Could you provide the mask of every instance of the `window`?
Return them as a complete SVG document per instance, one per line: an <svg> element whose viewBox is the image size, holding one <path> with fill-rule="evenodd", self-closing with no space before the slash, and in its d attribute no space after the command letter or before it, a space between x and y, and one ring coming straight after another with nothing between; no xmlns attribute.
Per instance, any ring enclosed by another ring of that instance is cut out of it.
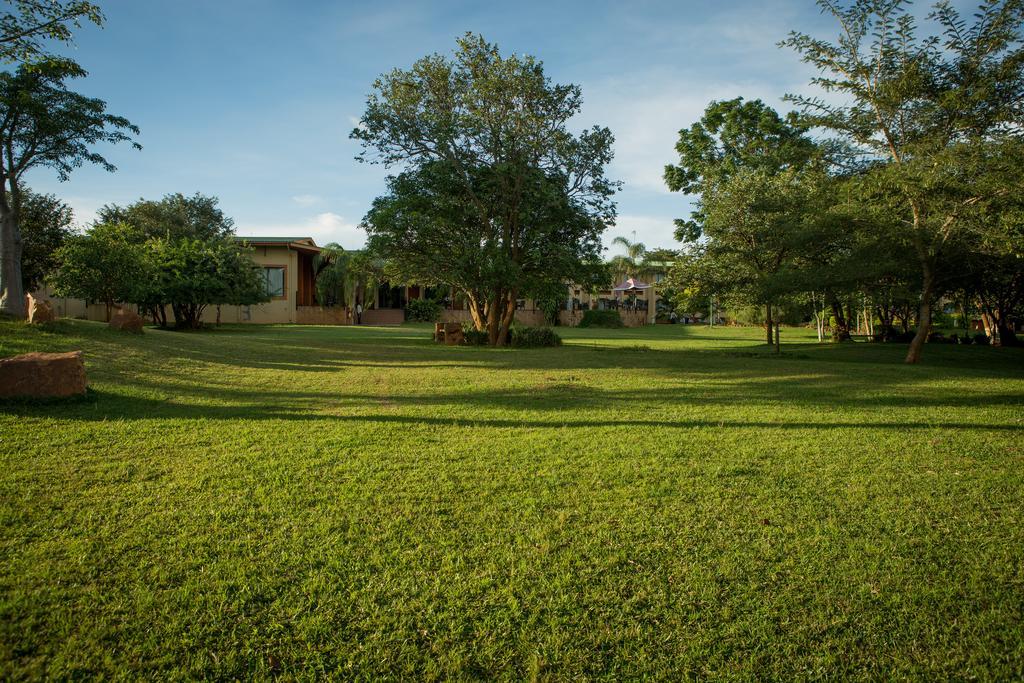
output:
<svg viewBox="0 0 1024 683"><path fill-rule="evenodd" d="M264 267L263 272L266 291L269 297L282 298L285 296L285 267L275 266L273 267Z"/></svg>

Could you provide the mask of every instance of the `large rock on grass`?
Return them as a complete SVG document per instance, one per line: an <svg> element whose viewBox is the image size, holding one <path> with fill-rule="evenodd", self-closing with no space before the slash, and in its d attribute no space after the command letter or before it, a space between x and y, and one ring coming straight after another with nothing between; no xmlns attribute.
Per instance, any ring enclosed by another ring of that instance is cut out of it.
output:
<svg viewBox="0 0 1024 683"><path fill-rule="evenodd" d="M139 334L143 333L143 327L144 321L137 313L126 308L119 308L114 312L109 323L109 327L119 330Z"/></svg>
<svg viewBox="0 0 1024 683"><path fill-rule="evenodd" d="M0 359L0 398L53 398L79 396L86 394L87 384L86 375L81 350L64 353L30 353L8 358Z"/></svg>
<svg viewBox="0 0 1024 683"><path fill-rule="evenodd" d="M57 316L53 309L51 302L45 299L37 299L30 295L28 299L28 322L31 324L40 324L50 322L57 320Z"/></svg>

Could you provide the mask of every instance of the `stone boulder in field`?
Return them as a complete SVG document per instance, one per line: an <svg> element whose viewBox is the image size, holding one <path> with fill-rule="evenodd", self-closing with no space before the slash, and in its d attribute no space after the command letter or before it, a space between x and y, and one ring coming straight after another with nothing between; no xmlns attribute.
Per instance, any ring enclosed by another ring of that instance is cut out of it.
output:
<svg viewBox="0 0 1024 683"><path fill-rule="evenodd" d="M115 329L140 334L143 332L143 319L135 312L125 308L119 308L114 312L109 323L109 327Z"/></svg>
<svg viewBox="0 0 1024 683"><path fill-rule="evenodd" d="M57 316L50 301L29 296L28 307L28 322L31 324L40 324L57 320Z"/></svg>
<svg viewBox="0 0 1024 683"><path fill-rule="evenodd" d="M0 398L45 398L78 396L86 394L87 382L81 350L63 353L42 353L38 352L0 359Z"/></svg>

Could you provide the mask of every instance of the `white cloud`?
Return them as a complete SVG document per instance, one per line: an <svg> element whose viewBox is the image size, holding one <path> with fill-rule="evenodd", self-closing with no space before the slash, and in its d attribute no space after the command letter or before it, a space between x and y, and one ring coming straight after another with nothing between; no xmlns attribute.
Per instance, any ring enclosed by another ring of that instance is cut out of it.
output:
<svg viewBox="0 0 1024 683"><path fill-rule="evenodd" d="M301 206L306 207L321 203L323 201L320 196L311 194L302 194L291 197L292 201Z"/></svg>
<svg viewBox="0 0 1024 683"><path fill-rule="evenodd" d="M332 212L323 212L293 224L239 224L236 228L236 234L248 236L281 236L312 237L320 246L333 242L341 244L345 249L359 249L365 244L366 234L357 224L348 221L340 215Z"/></svg>

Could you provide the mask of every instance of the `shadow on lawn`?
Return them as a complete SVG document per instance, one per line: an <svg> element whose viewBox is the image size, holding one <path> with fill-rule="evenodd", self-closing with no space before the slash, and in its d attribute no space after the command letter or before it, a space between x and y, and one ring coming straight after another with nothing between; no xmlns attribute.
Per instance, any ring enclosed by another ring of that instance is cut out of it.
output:
<svg viewBox="0 0 1024 683"><path fill-rule="evenodd" d="M855 363L877 371L881 365L905 368L904 376L911 379L936 368L948 370L971 370L974 380L979 375L1024 378L1024 351L1017 349L989 349L949 346L930 348L923 364L913 368L903 365L905 347L901 345L860 343L841 345L808 343L785 345L783 354L777 357L768 346L709 337L721 345L707 348L656 348L660 344L688 339L647 339L641 336L606 338L571 338L561 348L524 350L471 347L447 347L433 343L422 331L384 328L347 328L335 339L321 328L290 329L286 338L279 335L251 334L244 338L245 344L231 347L229 356L214 335L195 337L201 343L169 344L160 350L163 357L188 363L195 362L249 368L330 372L349 367L391 368L452 367L524 370L556 370L643 369L700 371L703 366L714 367L744 363L745 372L772 372L785 365L789 373L797 363ZM637 341L636 345L617 345L611 341ZM656 344L653 349L642 342Z"/></svg>
<svg viewBox="0 0 1024 683"><path fill-rule="evenodd" d="M665 429L751 428L781 430L884 429L897 431L942 429L951 430L1024 432L1024 424L999 424L953 421L925 420L919 423L910 423L903 420L893 421L786 420L688 419L583 419L573 414L551 415L550 419L520 419L510 418L406 415L383 412L337 414L338 405L315 411L297 406L257 404L223 406L174 403L109 395L111 401L105 401L104 392L97 392L98 400L94 405L68 407L56 418L61 420L94 421L187 419L238 421L288 420L320 423L327 425L340 422L397 424L409 427L452 427L512 429L562 429L589 430L615 427ZM21 405L7 406L0 405L0 412L25 417L45 418L54 417L53 412L42 407ZM364 410L368 401L361 395L360 402Z"/></svg>
<svg viewBox="0 0 1024 683"><path fill-rule="evenodd" d="M935 419L924 415L919 423L908 423L905 419L879 420L871 413L866 421L829 419L832 411L868 411L882 409L972 408L979 405L979 396L910 387L909 395L895 394L898 385L907 388L900 378L890 379L891 385L868 382L870 393L845 385L841 376L751 376L741 369L705 371L715 378L648 389L608 389L551 377L531 386L417 393L358 393L354 392L241 388L228 384L191 384L178 380L131 379L131 388L168 397L164 400L105 391L95 391L96 400L90 404L64 406L56 416L51 406L27 404L0 404L0 413L27 417L90 421L194 419L207 420L281 420L379 422L409 425L514 428L570 428L589 429L613 426L661 428L751 427L779 429L887 428L892 429L1024 430L1024 422L997 424ZM1016 393L991 393L983 396L985 406L1024 407L1024 396ZM748 409L781 416L776 420L719 419L713 415ZM673 420L670 413L681 408L712 414L705 418ZM786 420L789 409L810 410L822 420ZM607 417L629 414L640 405L650 412L646 418ZM518 413L532 414L522 419L505 416Z"/></svg>

